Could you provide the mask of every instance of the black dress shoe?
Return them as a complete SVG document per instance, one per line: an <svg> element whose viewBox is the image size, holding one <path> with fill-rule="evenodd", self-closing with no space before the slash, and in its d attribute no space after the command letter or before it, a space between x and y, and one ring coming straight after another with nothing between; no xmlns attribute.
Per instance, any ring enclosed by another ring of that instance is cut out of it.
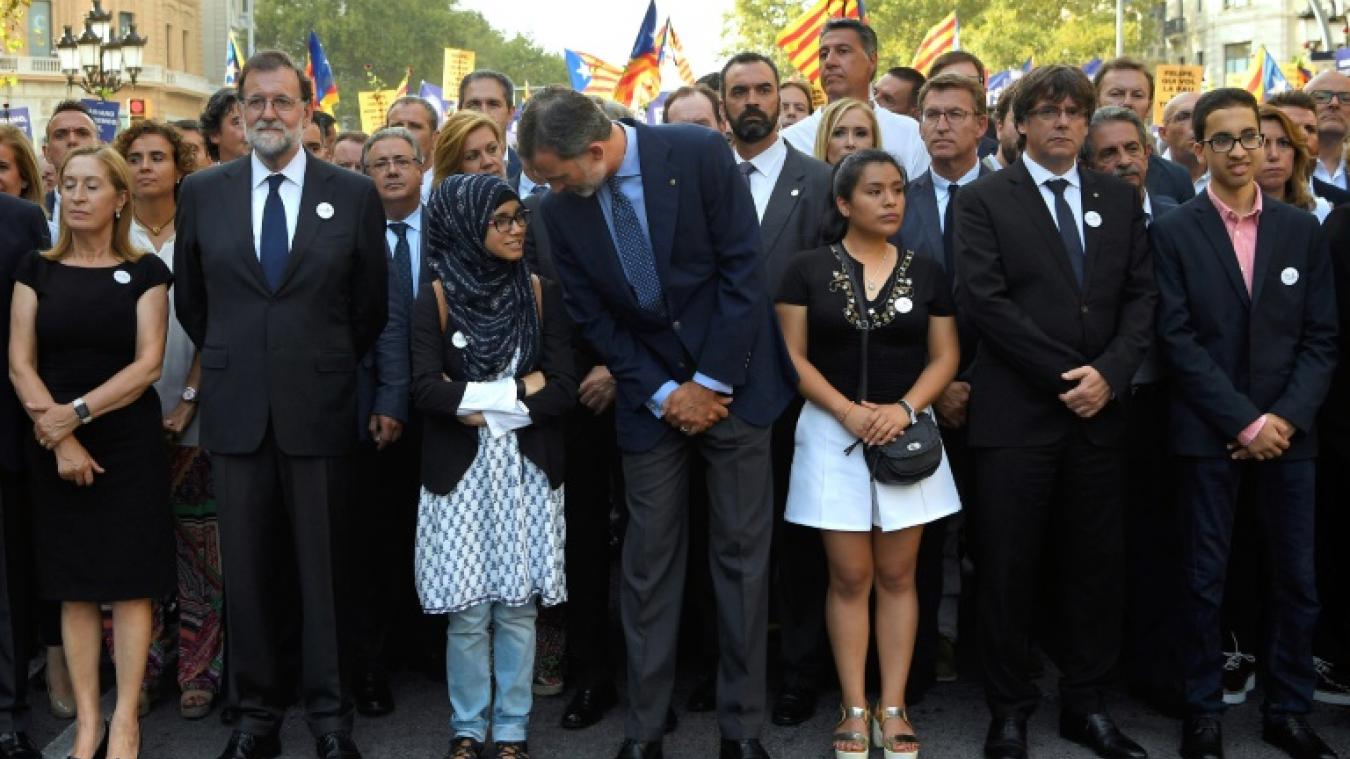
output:
<svg viewBox="0 0 1350 759"><path fill-rule="evenodd" d="M228 704L220 710L220 720L223 725L233 726L239 721L239 711L237 706Z"/></svg>
<svg viewBox="0 0 1350 759"><path fill-rule="evenodd" d="M1185 759L1224 759L1221 722L1218 715L1187 716L1183 723L1183 731L1180 755Z"/></svg>
<svg viewBox="0 0 1350 759"><path fill-rule="evenodd" d="M662 759L662 744L658 742L642 742L628 739L623 742L614 759Z"/></svg>
<svg viewBox="0 0 1350 759"><path fill-rule="evenodd" d="M678 727L678 717L673 707L669 707L667 711L664 726L664 734L672 734Z"/></svg>
<svg viewBox="0 0 1350 759"><path fill-rule="evenodd" d="M1147 759L1148 753L1140 746L1121 732L1107 713L1101 712L1088 715L1073 715L1066 713L1061 714L1060 725L1061 737L1089 748L1104 759Z"/></svg>
<svg viewBox="0 0 1350 759"><path fill-rule="evenodd" d="M358 679L353 695L356 710L364 716L382 716L391 713L394 709L394 701L387 678L381 674L369 671Z"/></svg>
<svg viewBox="0 0 1350 759"><path fill-rule="evenodd" d="M984 749L985 759L1027 759L1026 719L1022 717L995 717L991 721L987 734Z"/></svg>
<svg viewBox="0 0 1350 759"><path fill-rule="evenodd" d="M686 706L687 710L694 713L712 711L716 709L716 674L700 674L696 678L693 688L690 693Z"/></svg>
<svg viewBox="0 0 1350 759"><path fill-rule="evenodd" d="M362 759L362 755L348 732L336 731L325 734L316 740L316 753L319 759Z"/></svg>
<svg viewBox="0 0 1350 759"><path fill-rule="evenodd" d="M815 711L817 703L817 695L814 690L800 687L784 687L773 705L771 720L775 725L784 726L793 726L803 723L812 717Z"/></svg>
<svg viewBox="0 0 1350 759"><path fill-rule="evenodd" d="M1336 759L1337 755L1317 734L1302 715L1283 715L1276 717L1267 717L1263 724L1262 737L1264 741L1281 749L1295 759Z"/></svg>
<svg viewBox="0 0 1350 759"><path fill-rule="evenodd" d="M771 759L768 754L757 739L741 740L735 740L723 739L720 746L719 759Z"/></svg>
<svg viewBox="0 0 1350 759"><path fill-rule="evenodd" d="M564 711L560 725L566 729L582 729L595 724L601 720L608 709L614 705L616 698L613 685L579 688L574 694Z"/></svg>
<svg viewBox="0 0 1350 759"><path fill-rule="evenodd" d="M22 732L11 732L7 733L0 733L0 759L42 759L42 753L34 746L26 733Z"/></svg>
<svg viewBox="0 0 1350 759"><path fill-rule="evenodd" d="M269 735L257 735L241 731L235 731L231 736L224 751L217 759L273 759L281 754L281 745L279 739L275 734Z"/></svg>

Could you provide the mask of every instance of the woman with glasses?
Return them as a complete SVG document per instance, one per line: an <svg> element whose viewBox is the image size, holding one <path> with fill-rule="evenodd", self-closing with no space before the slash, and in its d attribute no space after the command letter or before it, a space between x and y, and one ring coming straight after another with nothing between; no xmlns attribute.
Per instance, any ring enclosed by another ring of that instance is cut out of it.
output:
<svg viewBox="0 0 1350 759"><path fill-rule="evenodd" d="M424 420L422 491L418 516L415 568L420 599L426 613L449 614L447 657L452 736L448 759L478 759L490 727L498 759L527 758L526 730L531 712L536 606L552 606L565 601L563 495L563 416L576 405L577 385L570 334L557 287L532 275L522 255L529 214L504 179L486 174L456 174L436 185L427 207L427 257L434 281L420 290L412 325L413 395Z"/></svg>
<svg viewBox="0 0 1350 759"><path fill-rule="evenodd" d="M838 164L846 156L857 151L882 147L877 117L869 104L852 98L843 98L828 105L823 112L814 147L814 156L833 166Z"/></svg>
<svg viewBox="0 0 1350 759"><path fill-rule="evenodd" d="M1261 136L1264 141L1263 150L1253 154L1257 165L1257 182L1263 192L1273 198L1313 213L1321 223L1333 209L1327 200L1312 194L1311 184L1314 156L1309 151L1304 130L1295 127L1289 117L1273 105L1260 105Z"/></svg>

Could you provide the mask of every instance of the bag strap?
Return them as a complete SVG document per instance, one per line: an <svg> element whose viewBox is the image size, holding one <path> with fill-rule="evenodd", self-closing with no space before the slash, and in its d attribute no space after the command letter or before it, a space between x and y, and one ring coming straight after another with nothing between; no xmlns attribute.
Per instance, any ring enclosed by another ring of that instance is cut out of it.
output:
<svg viewBox="0 0 1350 759"><path fill-rule="evenodd" d="M441 282L437 279L433 279L432 284L433 291L437 302L440 330L443 335L447 329L448 315L448 307Z"/></svg>

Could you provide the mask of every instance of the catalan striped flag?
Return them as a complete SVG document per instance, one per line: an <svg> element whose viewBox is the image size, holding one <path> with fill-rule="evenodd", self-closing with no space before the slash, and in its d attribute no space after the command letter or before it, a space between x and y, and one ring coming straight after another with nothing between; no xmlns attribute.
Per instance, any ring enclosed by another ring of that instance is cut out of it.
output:
<svg viewBox="0 0 1350 759"><path fill-rule="evenodd" d="M314 85L313 89L316 108L332 115L336 106L340 101L336 80L323 48L316 33L311 29L308 39L308 48L309 58L306 68L306 73Z"/></svg>
<svg viewBox="0 0 1350 759"><path fill-rule="evenodd" d="M943 53L960 49L959 33L960 27L956 11L954 9L950 14L936 24L928 31L916 50L911 67L927 75L928 69L936 58Z"/></svg>
<svg viewBox="0 0 1350 759"><path fill-rule="evenodd" d="M694 73L672 24L668 19L665 27L664 42L662 46L662 56L669 52L671 59L678 71L682 82L686 85L693 85L697 81Z"/></svg>
<svg viewBox="0 0 1350 759"><path fill-rule="evenodd" d="M395 97L400 97L407 96L412 94L410 82L413 71L413 67L407 67L403 78L396 88L395 93Z"/></svg>
<svg viewBox="0 0 1350 759"><path fill-rule="evenodd" d="M225 71L223 84L227 86L235 85L245 59L242 54L232 31L227 36Z"/></svg>
<svg viewBox="0 0 1350 759"><path fill-rule="evenodd" d="M587 95L595 95L606 98L611 98L615 87L623 73L623 69L587 53L565 49L565 58L573 89Z"/></svg>
<svg viewBox="0 0 1350 759"><path fill-rule="evenodd" d="M661 85L660 64L661 54L655 0L651 0L645 15L627 65L614 90L612 98L625 106L644 106L659 94Z"/></svg>
<svg viewBox="0 0 1350 759"><path fill-rule="evenodd" d="M1244 88L1254 96L1258 102L1264 101L1268 96L1291 90L1292 86L1274 59L1265 47L1263 45L1254 56L1248 71L1249 78Z"/></svg>
<svg viewBox="0 0 1350 759"><path fill-rule="evenodd" d="M865 20L866 15L863 0L819 0L801 16L795 19L779 33L775 42L785 53L794 66L811 82L818 82L820 75L819 48L819 38L825 23L832 17L844 17Z"/></svg>

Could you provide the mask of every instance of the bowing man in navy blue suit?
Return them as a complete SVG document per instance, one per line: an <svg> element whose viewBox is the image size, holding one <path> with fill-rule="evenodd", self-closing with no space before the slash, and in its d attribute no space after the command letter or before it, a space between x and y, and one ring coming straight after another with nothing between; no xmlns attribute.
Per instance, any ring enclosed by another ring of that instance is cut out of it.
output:
<svg viewBox="0 0 1350 759"><path fill-rule="evenodd" d="M1194 109L1195 146L1211 169L1209 189L1152 226L1159 293L1158 331L1172 380L1172 443L1180 461L1180 501L1184 524L1186 601L1182 676L1187 711L1181 754L1186 757L1222 757L1220 608L1240 485L1253 484L1270 578L1266 588L1266 649L1260 656L1266 667L1263 738L1300 759L1335 756L1307 724L1315 681L1311 643L1319 610L1314 577L1313 548L1316 437L1313 425L1332 378L1336 360L1337 315L1331 259L1314 216L1262 195L1253 179L1262 144L1256 100L1242 89L1226 88L1202 94Z"/></svg>
<svg viewBox="0 0 1350 759"><path fill-rule="evenodd" d="M711 568L717 601L720 659L717 693L722 757L766 757L757 739L764 716L769 541L773 520L769 428L793 396L796 379L768 299L758 222L753 200L720 134L695 126L646 127L630 121L610 122L587 97L563 88L549 88L530 99L520 123L519 149L534 176L552 188L540 205L568 309L617 381L616 422L631 515L624 544L621 607L628 659L628 716L620 758L658 757L671 693L686 551L689 474L695 454L705 460L711 515Z"/></svg>

